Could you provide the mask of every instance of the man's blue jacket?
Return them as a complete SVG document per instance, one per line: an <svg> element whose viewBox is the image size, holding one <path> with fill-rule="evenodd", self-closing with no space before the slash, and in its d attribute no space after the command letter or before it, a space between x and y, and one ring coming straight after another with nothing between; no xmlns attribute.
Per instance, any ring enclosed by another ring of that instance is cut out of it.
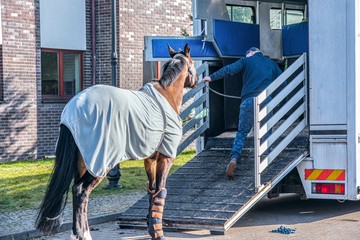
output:
<svg viewBox="0 0 360 240"><path fill-rule="evenodd" d="M272 60L264 56L261 52L258 52L253 55L254 56L242 58L235 62L226 66L215 72L209 76L212 81L235 75L236 74L241 73L243 78L243 85L241 94L242 100L251 97L256 97L260 93L274 80L282 73L278 65Z"/></svg>

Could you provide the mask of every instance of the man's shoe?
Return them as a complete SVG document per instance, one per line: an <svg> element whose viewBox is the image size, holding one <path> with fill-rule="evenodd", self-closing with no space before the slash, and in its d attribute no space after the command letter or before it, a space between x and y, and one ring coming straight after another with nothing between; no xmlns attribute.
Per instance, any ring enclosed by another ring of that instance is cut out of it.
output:
<svg viewBox="0 0 360 240"><path fill-rule="evenodd" d="M236 160L234 159L232 159L228 165L226 169L226 173L227 177L232 178L234 176L234 172L237 166Z"/></svg>

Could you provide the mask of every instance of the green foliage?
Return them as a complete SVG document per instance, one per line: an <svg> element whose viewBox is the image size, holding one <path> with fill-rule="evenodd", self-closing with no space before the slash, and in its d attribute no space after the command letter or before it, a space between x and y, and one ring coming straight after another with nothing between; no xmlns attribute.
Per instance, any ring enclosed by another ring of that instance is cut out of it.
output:
<svg viewBox="0 0 360 240"><path fill-rule="evenodd" d="M0 163L0 212L25 209L38 207L45 193L46 188L54 163L53 159L44 159L46 160L24 161L19 162ZM121 163L122 175L120 182L124 188L120 190L109 190L103 189L108 182L105 178L96 189L95 188L91 196L100 196L117 194L130 193L136 191L140 191L144 190L145 195L147 178L145 173L143 161L130 160ZM175 160L174 164L170 172L170 174L182 167L186 162L193 158L195 154L195 150L188 150L179 155ZM69 201L71 201L71 194L69 194Z"/></svg>
<svg viewBox="0 0 360 240"><path fill-rule="evenodd" d="M12 209L16 210L19 209L27 208L32 205L40 199L39 195L43 196L44 194L45 188L52 170L53 162L52 160L44 160L40 161L29 161L5 163L0 164L0 211Z"/></svg>
<svg viewBox="0 0 360 240"><path fill-rule="evenodd" d="M186 28L185 27L181 27L180 30L180 35L183 36L189 36L189 33L188 33Z"/></svg>
<svg viewBox="0 0 360 240"><path fill-rule="evenodd" d="M186 27L181 27L180 30L180 35L183 36L190 36L190 34L188 32ZM192 13L187 13L187 16L190 22L189 27L193 25L193 18Z"/></svg>

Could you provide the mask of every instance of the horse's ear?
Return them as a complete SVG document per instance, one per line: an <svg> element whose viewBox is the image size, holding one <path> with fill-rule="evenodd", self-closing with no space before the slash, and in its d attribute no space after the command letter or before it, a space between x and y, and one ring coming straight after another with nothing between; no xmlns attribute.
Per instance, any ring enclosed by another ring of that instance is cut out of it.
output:
<svg viewBox="0 0 360 240"><path fill-rule="evenodd" d="M168 50L171 57L173 57L178 53L172 48L171 47L168 43Z"/></svg>
<svg viewBox="0 0 360 240"><path fill-rule="evenodd" d="M184 50L185 56L190 57L190 48L188 44L186 44L184 48Z"/></svg>

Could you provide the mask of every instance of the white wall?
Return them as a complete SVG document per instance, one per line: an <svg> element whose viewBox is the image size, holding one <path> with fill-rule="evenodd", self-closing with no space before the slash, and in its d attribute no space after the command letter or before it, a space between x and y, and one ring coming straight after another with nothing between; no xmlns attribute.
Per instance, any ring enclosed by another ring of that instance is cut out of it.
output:
<svg viewBox="0 0 360 240"><path fill-rule="evenodd" d="M86 11L85 0L40 0L40 22L41 44L41 48L69 49L74 50L86 50Z"/></svg>
<svg viewBox="0 0 360 240"><path fill-rule="evenodd" d="M317 144L313 142L312 155L314 159L314 168L334 168L346 170L346 197L351 200L360 199L357 188L360 184L360 100L359 65L360 53L359 49L360 27L360 6L358 0L318 0L309 2L309 31L310 105L310 131L315 130L344 130L345 134L339 134L332 136L323 136L325 144ZM329 144L333 141L333 145Z"/></svg>
<svg viewBox="0 0 360 240"><path fill-rule="evenodd" d="M356 181L355 185L358 186L360 185L360 176L359 178L360 172L360 93L360 39L360 5L359 1L355 1L355 20L356 18L355 27L355 54L354 52L355 60L355 85L356 97L355 101L356 109L354 114L356 116L354 125L355 124L356 125L355 130L355 138L357 138L356 150L355 154L356 154L356 176L357 181ZM358 196L357 194L358 198L359 200L359 194Z"/></svg>
<svg viewBox="0 0 360 240"><path fill-rule="evenodd" d="M330 0L318 0L314 1L309 1L309 66L310 78L309 82L310 90L310 126L314 131L316 127L332 128L336 127L339 130L346 130L347 118L347 55L347 18L346 1Z"/></svg>
<svg viewBox="0 0 360 240"><path fill-rule="evenodd" d="M351 199L360 199L360 196L357 191L357 188L360 184L360 93L360 21L360 5L359 1L347 0L347 12L348 16L347 25L349 38L347 42L347 49L348 55L347 59L348 87L347 99L348 105L348 152L349 170L348 177L349 189L354 190L347 193Z"/></svg>

